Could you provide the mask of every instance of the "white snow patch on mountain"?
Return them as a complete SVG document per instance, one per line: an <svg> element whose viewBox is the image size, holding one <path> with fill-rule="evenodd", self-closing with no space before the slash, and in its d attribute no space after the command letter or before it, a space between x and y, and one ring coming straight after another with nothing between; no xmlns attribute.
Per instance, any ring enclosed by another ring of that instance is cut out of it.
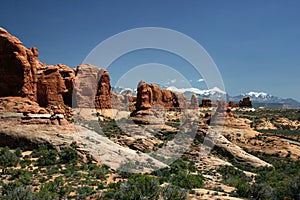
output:
<svg viewBox="0 0 300 200"><path fill-rule="evenodd" d="M208 96L209 95L213 95L217 93L222 94L226 94L226 92L222 90L217 87L211 88L213 89L201 90L197 88L178 88L174 86L171 86L166 89L169 90L180 93L189 92L195 93L195 94Z"/></svg>
<svg viewBox="0 0 300 200"><path fill-rule="evenodd" d="M261 98L265 98L273 96L264 92L249 92L245 94L243 94L243 96L247 96L259 98L260 97Z"/></svg>

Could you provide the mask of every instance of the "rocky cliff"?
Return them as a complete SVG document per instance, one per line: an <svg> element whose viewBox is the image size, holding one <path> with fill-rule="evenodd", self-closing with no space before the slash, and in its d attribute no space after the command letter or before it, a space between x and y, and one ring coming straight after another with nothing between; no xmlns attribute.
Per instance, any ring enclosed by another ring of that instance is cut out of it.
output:
<svg viewBox="0 0 300 200"><path fill-rule="evenodd" d="M23 46L21 41L17 38L11 35L4 29L0 27L0 97L12 96L16 96L27 97L31 100L36 101L37 99L37 70L41 64L38 59L38 52L36 48L27 49L27 48Z"/></svg>
<svg viewBox="0 0 300 200"><path fill-rule="evenodd" d="M79 65L76 70L67 66L62 64L52 65L46 65L39 61L38 56L39 54L37 48L26 48L19 39L11 35L4 29L0 27L0 97L3 103L8 96L10 102L14 98L25 104L35 105L36 106L27 106L16 110L31 113L48 112L57 111L57 107L61 107L59 113L64 113L66 111L70 111L69 107L74 103L75 106L103 109L107 108L111 108L111 90L110 79L108 71L91 65ZM47 110L39 109L34 103L43 108L47 108ZM76 81L75 90L75 97L73 95L74 85ZM10 108L2 108L1 111L10 110ZM76 102L72 102L73 97L76 99ZM20 97L25 99L16 99ZM31 104L27 102L32 101Z"/></svg>

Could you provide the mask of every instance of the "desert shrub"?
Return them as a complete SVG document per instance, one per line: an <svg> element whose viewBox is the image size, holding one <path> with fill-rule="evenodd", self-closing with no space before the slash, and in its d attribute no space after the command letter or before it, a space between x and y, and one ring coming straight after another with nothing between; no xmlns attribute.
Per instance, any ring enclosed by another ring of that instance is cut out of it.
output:
<svg viewBox="0 0 300 200"><path fill-rule="evenodd" d="M262 196L267 196L261 199L267 199L272 194L273 199L299 199L300 179L300 161L294 161L289 158L283 158L267 155L262 155L262 158L273 164L274 168L262 168L257 170L256 182L257 183L253 184L252 195L255 198ZM263 192L257 192L258 190Z"/></svg>
<svg viewBox="0 0 300 200"><path fill-rule="evenodd" d="M202 187L204 178L203 177L199 172L196 172L196 167L195 169L194 163L185 158L176 161L168 168L162 169L152 172L152 174L159 177L160 178L159 180L161 184L165 182L167 182L175 186L176 186L187 189L199 188Z"/></svg>
<svg viewBox="0 0 300 200"><path fill-rule="evenodd" d="M109 167L105 165L99 166L95 164L91 164L88 166L88 170L89 176L93 177L97 179L105 180L106 178L106 176L109 172Z"/></svg>
<svg viewBox="0 0 300 200"><path fill-rule="evenodd" d="M22 152L21 148L17 148L14 153L15 153L16 156L20 158L21 156L22 158Z"/></svg>
<svg viewBox="0 0 300 200"><path fill-rule="evenodd" d="M38 166L46 166L53 165L57 163L57 158L58 152L54 149L45 145L38 148L39 149L34 149L32 153L31 154L32 157L37 158L38 158L37 163Z"/></svg>
<svg viewBox="0 0 300 200"><path fill-rule="evenodd" d="M1 199L6 200L37 200L39 199L31 190L29 186L19 185L14 185L8 184L3 187L4 188L3 191Z"/></svg>
<svg viewBox="0 0 300 200"><path fill-rule="evenodd" d="M278 135L292 136L296 136L300 135L300 130L287 130L279 129L281 130L277 130L261 129L263 130L258 130L259 132L264 133L268 133L276 135L280 134Z"/></svg>
<svg viewBox="0 0 300 200"><path fill-rule="evenodd" d="M166 126L167 125L171 126L175 128L179 128L179 127L181 123L180 119L175 119L177 120L171 120L166 122Z"/></svg>
<svg viewBox="0 0 300 200"><path fill-rule="evenodd" d="M256 152L251 152L251 153L273 165L273 167L265 167L259 168L253 171L257 174L255 177L255 183L250 183L252 178L248 177L241 171L232 167L228 166L220 167L218 171L222 175L224 183L233 186L238 189L230 195L241 197L245 197L249 199L277 199L299 199L300 195L300 160L294 161L289 158L282 158L277 155L272 155Z"/></svg>
<svg viewBox="0 0 300 200"><path fill-rule="evenodd" d="M0 146L0 167L5 167L3 168L15 166L19 163L20 159L15 153L10 152L9 148L7 147L1 148Z"/></svg>
<svg viewBox="0 0 300 200"><path fill-rule="evenodd" d="M155 200L159 197L161 190L161 188L157 179L156 178L145 175L137 174L133 174L127 181L117 184L111 185L112 188L105 193L104 194L104 199L120 199L124 200L141 199L151 199Z"/></svg>
<svg viewBox="0 0 300 200"><path fill-rule="evenodd" d="M31 165L32 162L29 158L25 157L27 158L23 158L20 162L21 167L24 168Z"/></svg>
<svg viewBox="0 0 300 200"><path fill-rule="evenodd" d="M77 197L79 199L84 199L89 196L93 194L95 191L94 192L93 188L86 186L81 186L83 187L78 187L76 190L78 194Z"/></svg>
<svg viewBox="0 0 300 200"><path fill-rule="evenodd" d="M224 183L237 188L237 189L236 193L241 197L250 197L250 186L249 182L251 181L251 178L247 176L246 175L245 173L240 170L237 169L232 166L227 166L227 165L219 168L218 171L222 176L223 180Z"/></svg>
<svg viewBox="0 0 300 200"><path fill-rule="evenodd" d="M23 171L23 173L19 176L19 180L22 184L26 185L30 185L30 184L32 181L32 172L28 171Z"/></svg>
<svg viewBox="0 0 300 200"><path fill-rule="evenodd" d="M71 192L71 187L70 187L66 185L61 177L58 177L53 180L55 181L50 181L42 185L40 190L38 194L37 194L39 198L44 199L61 199L66 196Z"/></svg>
<svg viewBox="0 0 300 200"><path fill-rule="evenodd" d="M78 155L76 151L77 150L75 150L71 148L64 148L64 150L63 148L59 154L60 160L59 162L62 164L76 164L78 161Z"/></svg>
<svg viewBox="0 0 300 200"><path fill-rule="evenodd" d="M178 186L182 188L189 189L198 188L202 187L203 183L203 179L204 180L202 176L197 174L192 174L189 172L182 170L184 171L180 171L176 174L172 174L169 180L170 183L176 186Z"/></svg>
<svg viewBox="0 0 300 200"><path fill-rule="evenodd" d="M141 163L138 161L133 162L131 161L127 161L129 162L122 163L118 169L117 170L118 175L119 175L123 178L129 178L135 170L143 170L143 163Z"/></svg>
<svg viewBox="0 0 300 200"><path fill-rule="evenodd" d="M291 179L289 183L288 182L288 186L290 189L290 193L291 191L290 196L294 199L300 199L300 174L298 174L295 178Z"/></svg>
<svg viewBox="0 0 300 200"><path fill-rule="evenodd" d="M170 185L167 185L164 189L163 187L162 194L162 198L165 200L173 199L176 200L186 200L187 198L187 190L184 189L180 187L172 185L168 184Z"/></svg>

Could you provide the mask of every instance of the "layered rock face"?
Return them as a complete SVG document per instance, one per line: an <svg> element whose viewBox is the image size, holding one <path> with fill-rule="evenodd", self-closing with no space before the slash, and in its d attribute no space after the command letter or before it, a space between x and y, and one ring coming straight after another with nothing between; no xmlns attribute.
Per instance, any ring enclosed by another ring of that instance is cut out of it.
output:
<svg viewBox="0 0 300 200"><path fill-rule="evenodd" d="M66 90L63 94L62 94L65 105L72 107L72 94L75 80L75 76L76 70L65 65L61 64L57 64L56 66L58 67L59 74L60 74L64 82L64 83Z"/></svg>
<svg viewBox="0 0 300 200"><path fill-rule="evenodd" d="M37 69L41 64L38 59L38 53L36 48L27 49L27 48L23 46L21 41L15 37L11 35L4 29L0 27L0 97L12 96L16 96L27 97L31 100L36 101L37 87Z"/></svg>
<svg viewBox="0 0 300 200"><path fill-rule="evenodd" d="M162 90L155 84L148 84L142 81L138 84L137 95L136 110L145 110L149 109L154 105L160 105L167 109L172 108L183 108L185 105L181 102L183 102L183 98L181 95L179 96L173 92L169 90Z"/></svg>
<svg viewBox="0 0 300 200"><path fill-rule="evenodd" d="M110 109L112 106L111 99L112 93L111 95L111 90L110 77L108 71L103 69L100 69L99 76L99 78L96 96L95 103L96 108L101 109Z"/></svg>
<svg viewBox="0 0 300 200"><path fill-rule="evenodd" d="M72 106L72 96L73 86L75 79L75 70L63 64L59 64L54 66L50 66L42 65L38 70L37 93L37 101L41 107L48 107L54 105L63 105Z"/></svg>
<svg viewBox="0 0 300 200"><path fill-rule="evenodd" d="M67 90L62 77L59 72L57 67L53 66L49 66L44 68L44 69L39 71L39 77L37 85L37 102L38 102L40 106L45 107L56 104L64 104L63 98L62 95L67 92Z"/></svg>
<svg viewBox="0 0 300 200"><path fill-rule="evenodd" d="M244 99L239 102L239 107L241 107L244 108L242 107L247 108L252 108L252 102L250 98L251 97L244 97L246 98L242 98Z"/></svg>
<svg viewBox="0 0 300 200"><path fill-rule="evenodd" d="M89 64L82 64L77 67L76 71L76 75L74 87L74 92L73 101L74 99L73 106L76 107L85 108L108 109L112 107L111 96L112 98L111 90L110 79L108 71Z"/></svg>
<svg viewBox="0 0 300 200"><path fill-rule="evenodd" d="M21 41L8 33L5 29L0 28L0 97L4 103L6 98L11 97L8 99L11 103L12 98L16 98L17 102L26 102L24 105L28 104L27 100L37 103L41 107L46 108L47 112L51 113L55 112L62 113L70 111L72 104L74 85L76 79L77 86L75 84L76 94L76 100L75 105L90 108L95 107L99 109L111 108L111 91L110 78L107 70L100 69L91 65L79 65L76 70L62 64L52 65L47 66L39 61L38 56L38 50L35 48L28 49L22 45ZM30 103L35 106L24 106L24 109L16 109L19 111L30 113L40 113L42 109L38 109L34 103ZM18 97L26 98L22 101ZM8 107L1 110L10 110ZM24 110L26 108L29 110Z"/></svg>
<svg viewBox="0 0 300 200"><path fill-rule="evenodd" d="M23 97L37 103L42 107L47 107L60 104L65 105L64 96L68 99L68 96L72 96L72 85L75 74L74 70L64 65L48 66L41 63L38 58L38 50L35 48L28 49L22 45L21 41L11 35L4 29L0 28L0 97ZM28 112L35 113L40 109L29 109ZM67 100L65 104L70 105L70 100Z"/></svg>

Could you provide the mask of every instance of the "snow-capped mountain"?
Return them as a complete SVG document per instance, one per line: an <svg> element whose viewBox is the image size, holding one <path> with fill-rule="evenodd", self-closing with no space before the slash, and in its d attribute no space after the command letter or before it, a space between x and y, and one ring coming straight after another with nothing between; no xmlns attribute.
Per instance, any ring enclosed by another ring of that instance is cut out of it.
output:
<svg viewBox="0 0 300 200"><path fill-rule="evenodd" d="M192 87L188 88L179 88L172 86L167 87L162 85L157 85L162 89L167 89L179 93L185 94L186 98L189 100L194 93L198 96L200 103L202 98L210 98L215 101L217 99L222 99L228 101L233 101L237 103L245 97L249 96L252 101L253 107L258 108L256 107L279 108L293 108L300 109L300 103L292 98L282 98L274 96L265 92L253 92L253 91L233 96L228 95L225 91L222 90L217 87L214 87L210 89L206 89L200 90L202 89ZM128 90L132 92L133 95L136 95L137 90L130 88L123 88L117 87L119 88L113 88L113 91L121 94Z"/></svg>
<svg viewBox="0 0 300 200"><path fill-rule="evenodd" d="M186 98L190 99L192 95L195 94L197 95L200 100L203 98L210 98L214 100L219 99L223 99L224 101L227 97L227 96L226 92L222 90L217 87L213 87L212 89L206 89L202 90L198 88L177 88L173 86L171 86L166 89L179 93L181 93L185 94Z"/></svg>
<svg viewBox="0 0 300 200"><path fill-rule="evenodd" d="M270 98L273 96L269 94L264 92L247 92L249 93L242 94L242 96L246 96L258 98Z"/></svg>
<svg viewBox="0 0 300 200"><path fill-rule="evenodd" d="M247 93L243 93L239 95L235 96L229 97L229 100L231 100L235 102L239 102L239 100L243 98L248 96L250 97L252 101L253 107L261 107L280 108L300 108L300 103L297 101L293 99L289 98L282 98L274 96L265 92L249 92Z"/></svg>
<svg viewBox="0 0 300 200"><path fill-rule="evenodd" d="M274 101L278 101L281 99L278 97L276 97L272 95L265 92L246 92L248 93L243 93L239 95L235 96L233 96L230 98L234 101L238 101L236 100L241 99L248 96L249 97L250 97L252 101L265 102Z"/></svg>
<svg viewBox="0 0 300 200"><path fill-rule="evenodd" d="M173 86L171 86L166 89L176 92L183 93L188 92L192 92L192 93L204 96L214 95L217 94L221 94L225 95L226 93L226 92L222 90L217 87L211 88L213 89L201 90L197 88L177 88Z"/></svg>
<svg viewBox="0 0 300 200"><path fill-rule="evenodd" d="M137 89L128 88L118 87L112 87L112 91L118 94L124 94L128 91L130 91L132 95L136 95L137 93Z"/></svg>

